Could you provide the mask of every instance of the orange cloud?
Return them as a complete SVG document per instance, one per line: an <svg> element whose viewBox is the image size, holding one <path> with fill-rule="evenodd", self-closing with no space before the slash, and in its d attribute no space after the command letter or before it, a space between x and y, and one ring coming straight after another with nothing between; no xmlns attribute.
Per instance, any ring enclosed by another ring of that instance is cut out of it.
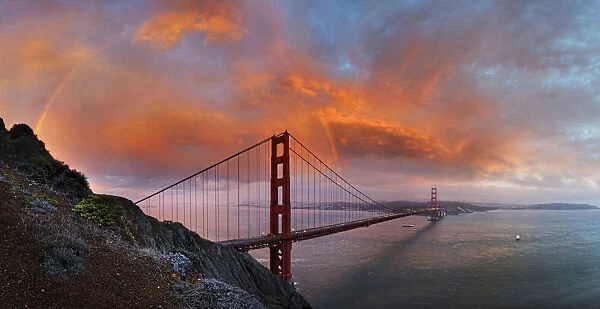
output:
<svg viewBox="0 0 600 309"><path fill-rule="evenodd" d="M373 154L389 158L404 157L442 162L453 161L454 155L453 151L444 145L440 139L416 128L405 127L398 124L372 120L346 115L342 115L333 110L319 112L319 116L330 129L333 140L339 151L347 156L361 156Z"/></svg>
<svg viewBox="0 0 600 309"><path fill-rule="evenodd" d="M517 166L518 149L513 149L514 143L518 143L524 136L514 134L511 140L502 134L492 132L497 128L493 126L489 128L481 127L479 132L464 132L462 128L453 133L434 131L428 131L420 127L415 127L396 121L392 122L379 119L363 114L345 114L333 109L327 109L314 113L326 129L326 137L329 139L333 154L345 163L363 157L367 157L373 160L388 160L388 165L395 161L401 162L411 161L417 164L427 166L431 169L438 169L441 175L443 171L460 170L463 175L483 177L508 171ZM452 139L446 138L447 134L457 134ZM448 115L447 122L452 122L452 115Z"/></svg>
<svg viewBox="0 0 600 309"><path fill-rule="evenodd" d="M99 114L100 119L83 123L81 119L70 118L61 111L56 111L52 117L54 130L45 133L46 139L52 146L60 143L61 147L57 153L60 159L66 156L77 158L91 173L111 174L119 170L131 175L146 176L184 175L218 160L256 141L259 137L243 132L243 128L236 119L218 111L189 106L180 102L167 104L156 104L141 111L123 110L123 114L111 117Z"/></svg>
<svg viewBox="0 0 600 309"><path fill-rule="evenodd" d="M168 11L160 14L151 18L141 25L136 34L136 38L141 41L157 44L162 49L167 49L174 46L179 43L185 33L203 32L206 35L204 41L205 44L220 42L235 42L240 40L244 34L237 21L233 16L219 15L213 15L199 11Z"/></svg>
<svg viewBox="0 0 600 309"><path fill-rule="evenodd" d="M321 77L317 78L311 78L306 76L292 75L281 78L281 85L306 97L311 98L315 98L321 95L328 97L326 98L336 102L357 107L364 105L364 99L354 90L334 86L328 81Z"/></svg>

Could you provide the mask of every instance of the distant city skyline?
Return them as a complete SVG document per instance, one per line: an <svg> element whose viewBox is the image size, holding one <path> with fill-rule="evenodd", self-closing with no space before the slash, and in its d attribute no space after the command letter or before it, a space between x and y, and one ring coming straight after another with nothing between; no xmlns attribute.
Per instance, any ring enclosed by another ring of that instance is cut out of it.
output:
<svg viewBox="0 0 600 309"><path fill-rule="evenodd" d="M357 187L377 200L425 200L431 187L439 187L440 199L487 203L521 203L571 202L600 205L600 113L600 1L176 1L2 1L0 5L0 115L9 127L16 123L28 123L54 156L87 175L94 192L121 195L135 200L207 166L254 143L287 129Z"/></svg>

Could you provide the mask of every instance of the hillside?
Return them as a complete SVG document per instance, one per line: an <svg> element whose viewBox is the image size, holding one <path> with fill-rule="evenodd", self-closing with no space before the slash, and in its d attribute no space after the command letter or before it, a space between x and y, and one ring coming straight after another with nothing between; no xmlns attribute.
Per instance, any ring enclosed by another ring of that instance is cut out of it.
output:
<svg viewBox="0 0 600 309"><path fill-rule="evenodd" d="M306 308L311 306L289 284L280 280L246 253L223 247L203 239L177 222L168 224L147 216L134 204L125 198L92 194L83 174L70 169L65 163L55 160L26 124L15 125L9 132L0 118L0 257L1 307L66 308Z"/></svg>
<svg viewBox="0 0 600 309"><path fill-rule="evenodd" d="M70 206L66 200L26 179L4 164L0 164L0 232L2 239L0 246L0 278L2 285L0 292L3 308L85 307L133 307L140 306L149 307L178 308L178 301L166 288L171 284L167 265L162 265L150 257L138 254L134 251L128 250L114 233L96 228L81 220L69 210ZM137 269L162 269L154 272L132 271ZM114 238L113 246L106 244Z"/></svg>

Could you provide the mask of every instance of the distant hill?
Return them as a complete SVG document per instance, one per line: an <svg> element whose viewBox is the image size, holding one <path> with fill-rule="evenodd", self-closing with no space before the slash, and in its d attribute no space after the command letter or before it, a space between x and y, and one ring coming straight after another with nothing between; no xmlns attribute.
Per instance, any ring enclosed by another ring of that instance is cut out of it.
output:
<svg viewBox="0 0 600 309"><path fill-rule="evenodd" d="M596 209L600 209L598 206L587 204L563 203L546 203L542 204L533 204L529 205L523 204L495 204L495 209L516 210L529 210L527 209L536 210L579 210ZM488 205L484 207L489 207Z"/></svg>
<svg viewBox="0 0 600 309"><path fill-rule="evenodd" d="M498 209L494 207L487 207L475 205L469 203L454 201L438 201L439 205L445 209L447 215L456 215L468 213L481 212ZM414 209L428 207L429 202L400 201L390 201L388 202L382 202L383 205L387 207L395 210Z"/></svg>
<svg viewBox="0 0 600 309"><path fill-rule="evenodd" d="M520 205L498 204L482 206L464 202L452 201L438 201L439 205L445 209L447 214L451 215L455 215L467 213L482 212L499 209L510 210L525 210L529 209L534 210L576 210L599 209L599 207L593 205L587 204L557 203L536 204L530 205ZM389 208L396 210L411 209L423 208L428 206L429 202L399 201L391 201L387 202L382 202L382 204Z"/></svg>
<svg viewBox="0 0 600 309"><path fill-rule="evenodd" d="M581 204L559 203L549 203L547 204L537 204L526 206L525 210L526 209L547 210L577 210L596 209L600 209L596 206L587 204Z"/></svg>

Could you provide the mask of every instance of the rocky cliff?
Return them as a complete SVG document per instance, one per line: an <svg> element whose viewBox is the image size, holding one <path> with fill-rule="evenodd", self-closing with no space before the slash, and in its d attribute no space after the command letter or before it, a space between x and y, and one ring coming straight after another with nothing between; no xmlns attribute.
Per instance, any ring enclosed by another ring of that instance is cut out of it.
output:
<svg viewBox="0 0 600 309"><path fill-rule="evenodd" d="M164 254L178 253L180 258L176 259L186 266L179 269L179 274L184 277L193 277L192 274L196 274L203 278L211 278L238 287L247 292L258 297L262 303L271 308L306 308L310 306L306 300L288 283L279 279L247 253L240 252L234 249L216 244L202 238L178 222L161 222L154 218L145 215L140 208L127 199L116 197L107 197L106 201L112 207L124 209L126 224L120 228L131 234L136 244L142 247L152 249Z"/></svg>

